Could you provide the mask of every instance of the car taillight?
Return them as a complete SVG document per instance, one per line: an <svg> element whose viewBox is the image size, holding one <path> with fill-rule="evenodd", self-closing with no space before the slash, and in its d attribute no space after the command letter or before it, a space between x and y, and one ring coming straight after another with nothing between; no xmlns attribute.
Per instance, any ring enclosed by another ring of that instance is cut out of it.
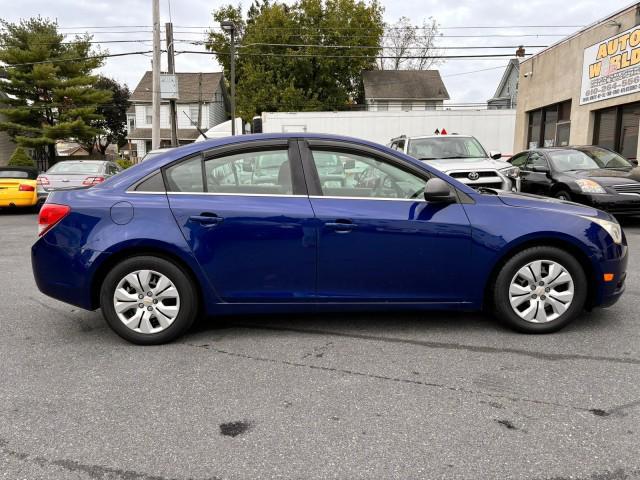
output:
<svg viewBox="0 0 640 480"><path fill-rule="evenodd" d="M44 186L48 186L50 183L48 177L44 176L41 176L37 177L37 184Z"/></svg>
<svg viewBox="0 0 640 480"><path fill-rule="evenodd" d="M88 186L93 186L100 183L104 182L105 178L106 177L100 176L94 176L92 177L88 177L83 181L83 185Z"/></svg>
<svg viewBox="0 0 640 480"><path fill-rule="evenodd" d="M35 187L31 185L21 184L19 186L19 191L35 191Z"/></svg>
<svg viewBox="0 0 640 480"><path fill-rule="evenodd" d="M60 221L69 214L70 210L71 210L69 206L56 204L45 203L40 210L38 220L38 228L39 226L38 236L42 236Z"/></svg>

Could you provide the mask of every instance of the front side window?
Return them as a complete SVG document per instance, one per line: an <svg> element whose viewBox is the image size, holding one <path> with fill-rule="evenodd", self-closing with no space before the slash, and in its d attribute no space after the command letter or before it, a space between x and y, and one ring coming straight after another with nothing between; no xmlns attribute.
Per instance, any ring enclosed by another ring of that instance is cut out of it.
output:
<svg viewBox="0 0 640 480"><path fill-rule="evenodd" d="M527 169L531 170L535 167L548 167L547 162L545 158L542 154L536 152L532 152L529 157L529 160L527 164Z"/></svg>
<svg viewBox="0 0 640 480"><path fill-rule="evenodd" d="M526 162L528 154L527 152L523 152L519 154L518 154L511 159L510 163L514 166L521 168L523 168Z"/></svg>
<svg viewBox="0 0 640 480"><path fill-rule="evenodd" d="M419 199L424 192L425 180L396 166L378 159L364 155L334 151L313 150L313 159L317 169L323 196L370 198L403 199ZM332 158L334 162L331 169L324 167L327 158Z"/></svg>

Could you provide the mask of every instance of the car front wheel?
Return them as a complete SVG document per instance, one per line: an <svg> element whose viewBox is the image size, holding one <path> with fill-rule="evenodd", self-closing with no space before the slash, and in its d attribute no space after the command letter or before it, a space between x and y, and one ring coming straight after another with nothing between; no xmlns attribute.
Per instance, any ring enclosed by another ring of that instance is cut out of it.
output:
<svg viewBox="0 0 640 480"><path fill-rule="evenodd" d="M144 345L162 344L178 338L192 325L197 313L197 299L194 287L188 275L175 264L162 258L150 256L140 256L127 259L118 264L106 275L101 288L100 303L104 318L112 329L123 338L133 343Z"/></svg>
<svg viewBox="0 0 640 480"><path fill-rule="evenodd" d="M583 310L587 293L587 281L583 268L574 256L559 248L542 246L530 248L518 253L509 259L498 273L494 287L493 296L495 312L499 319L512 328L525 333L549 333L559 330L569 323Z"/></svg>

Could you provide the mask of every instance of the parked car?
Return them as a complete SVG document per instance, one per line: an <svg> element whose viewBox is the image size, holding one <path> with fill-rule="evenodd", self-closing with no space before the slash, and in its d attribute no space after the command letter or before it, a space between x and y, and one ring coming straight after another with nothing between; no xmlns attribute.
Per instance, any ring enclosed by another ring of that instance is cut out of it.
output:
<svg viewBox="0 0 640 480"><path fill-rule="evenodd" d="M163 148L147 151L140 161L143 162L162 154L167 152L168 151L173 150L171 149L175 147L167 147Z"/></svg>
<svg viewBox="0 0 640 480"><path fill-rule="evenodd" d="M388 146L420 160L428 162L430 165L473 188L492 188L511 191L519 191L519 170L508 163L501 160L502 154L496 151L487 152L475 137L466 135L450 134L439 134L410 137L402 136L392 139Z"/></svg>
<svg viewBox="0 0 640 480"><path fill-rule="evenodd" d="M155 344L173 340L188 329L199 311L209 315L272 312L404 309L475 310L486 308L511 327L524 332L543 333L561 329L586 307L607 306L616 302L625 289L628 247L621 227L611 215L587 206L490 189L477 191L432 167L380 145L346 137L294 133L228 137L188 145L130 168L114 178L91 189L54 190L39 215L39 238L32 247L33 270L39 290L57 299L90 310L100 307L109 326L125 339L138 344ZM281 158L276 185L232 178L222 183L209 173L230 164L240 166L247 157L267 154ZM385 181L372 185L352 182L326 187L321 184L316 163L330 152L357 170L376 169Z"/></svg>
<svg viewBox="0 0 640 480"><path fill-rule="evenodd" d="M521 172L521 188L523 192L545 195L563 200L570 200L604 210L616 215L640 215L640 169L615 152L597 146L578 146L576 147L558 147L534 149L517 154L511 160L511 164L518 167Z"/></svg>
<svg viewBox="0 0 640 480"><path fill-rule="evenodd" d="M5 207L35 207L38 202L38 198L36 190L38 173L35 168L25 167L0 167L0 208Z"/></svg>
<svg viewBox="0 0 640 480"><path fill-rule="evenodd" d="M66 160L57 162L44 173L38 176L37 181L37 191L39 201L43 202L51 192L60 189L65 189L79 187L91 187L103 182L108 178L118 173L122 170L115 162L98 160Z"/></svg>

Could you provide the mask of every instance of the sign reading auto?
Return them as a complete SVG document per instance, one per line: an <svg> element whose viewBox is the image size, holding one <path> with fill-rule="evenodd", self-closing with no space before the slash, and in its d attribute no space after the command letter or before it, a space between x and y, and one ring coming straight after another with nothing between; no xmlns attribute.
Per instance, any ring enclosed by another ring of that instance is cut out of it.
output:
<svg viewBox="0 0 640 480"><path fill-rule="evenodd" d="M640 91L640 26L636 26L622 33L591 46L585 49L584 54L580 104L590 103Z"/></svg>

